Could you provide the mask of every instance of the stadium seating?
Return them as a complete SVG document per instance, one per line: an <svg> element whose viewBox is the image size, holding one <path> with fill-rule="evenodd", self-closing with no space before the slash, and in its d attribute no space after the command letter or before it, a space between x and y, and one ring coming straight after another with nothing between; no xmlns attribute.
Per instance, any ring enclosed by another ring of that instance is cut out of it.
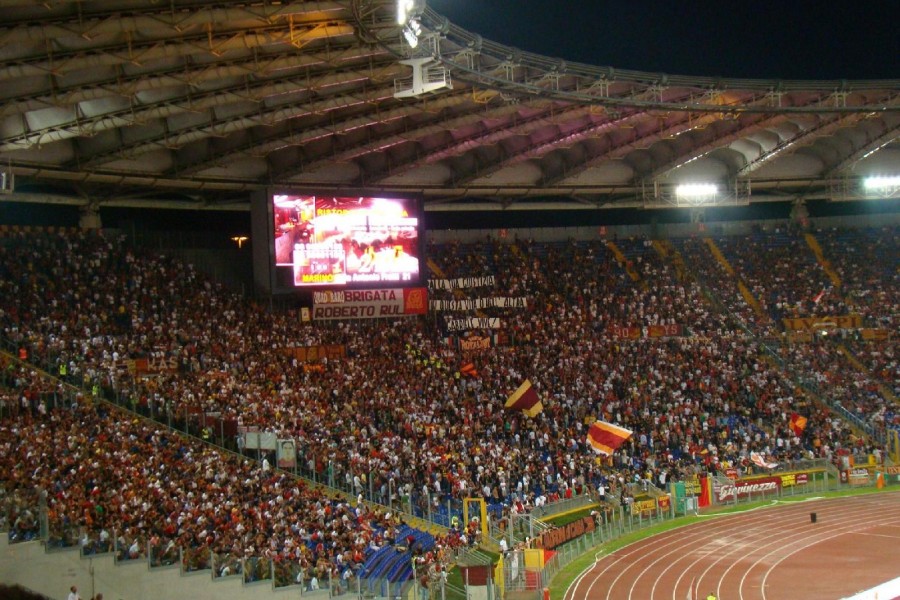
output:
<svg viewBox="0 0 900 600"><path fill-rule="evenodd" d="M207 281L188 264L130 247L121 239L86 233L14 233L0 240L0 332L15 360L4 358L0 405L0 500L16 540L36 536L34 473L46 492L51 532L62 546L85 540L85 552L96 551L102 531L116 530L121 560L143 558L148 540L171 541L198 554L286 561L323 581L348 567L375 586L412 578L412 557L471 543L476 537L460 527L438 540L397 520L396 508L451 524L466 496L485 497L493 519L603 485L614 497L636 478L678 480L705 469L748 468L749 453L758 450L779 460L828 455L841 448L873 449L897 417L890 391L897 391L896 339L874 344L851 332L798 344L787 341L780 318L860 311L867 328L893 330L897 321L897 232L893 229L818 234L823 252L845 283L836 290L800 232L788 229L714 241L733 268L730 274L698 239L673 240L669 254L645 238L615 240L627 263L619 264L604 242L499 241L431 246L432 259L447 277L494 275L496 285L463 295L528 298L527 308L487 308L504 323L505 341L466 357L447 343L443 313L417 319L298 326L295 313L271 312ZM265 466L256 452L239 446L236 427L255 427L298 442L299 470L346 492L340 497ZM586 425L597 417L634 430L634 437L614 456L600 459L585 442ZM525 379L532 380L545 408L535 419L503 409L506 398ZM331 344L345 348L344 357L316 361L316 369L305 368L292 349ZM835 416L846 411L875 436L864 438ZM801 410L810 422L800 436L790 430L788 418ZM758 315L737 289L743 281L765 312ZM157 422L93 401L103 396ZM372 509L355 505L357 497L392 505ZM414 547L397 553L395 541L412 535ZM477 376L460 374L462 360L474 363ZM35 441L26 449L11 442L24 436ZM65 390L70 383L83 390L80 399ZM196 437L174 435L169 426Z"/></svg>

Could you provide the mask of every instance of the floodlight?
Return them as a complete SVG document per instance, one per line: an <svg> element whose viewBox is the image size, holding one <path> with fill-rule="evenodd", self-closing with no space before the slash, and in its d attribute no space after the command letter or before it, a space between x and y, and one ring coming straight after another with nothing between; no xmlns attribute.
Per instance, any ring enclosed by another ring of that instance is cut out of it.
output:
<svg viewBox="0 0 900 600"><path fill-rule="evenodd" d="M417 48L418 44L418 38L408 28L404 28L403 33L404 37L406 40L409 46L413 49Z"/></svg>
<svg viewBox="0 0 900 600"><path fill-rule="evenodd" d="M416 20L412 19L402 30L403 35L408 45L413 49L417 48L419 41L419 36L421 32L421 28Z"/></svg>
<svg viewBox="0 0 900 600"><path fill-rule="evenodd" d="M402 26L407 24L411 16L411 14L415 6L415 0L398 0L397 5L397 24Z"/></svg>
<svg viewBox="0 0 900 600"><path fill-rule="evenodd" d="M675 190L676 196L680 198L693 199L707 198L716 196L718 193L718 187L716 184L704 183L693 183L691 184L682 184L677 186Z"/></svg>
<svg viewBox="0 0 900 600"><path fill-rule="evenodd" d="M876 176L872 177L869 177L864 180L864 186L867 191L877 191L890 190L900 188L900 176Z"/></svg>

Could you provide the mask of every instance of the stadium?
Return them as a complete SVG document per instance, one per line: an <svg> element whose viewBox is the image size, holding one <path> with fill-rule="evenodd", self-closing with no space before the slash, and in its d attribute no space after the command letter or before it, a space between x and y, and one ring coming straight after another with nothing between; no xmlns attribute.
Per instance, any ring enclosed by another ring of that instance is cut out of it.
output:
<svg viewBox="0 0 900 600"><path fill-rule="evenodd" d="M136 600L180 598L567 599L900 598L900 573L891 560L900 512L900 381L897 359L900 197L900 79L774 79L671 74L594 65L515 48L455 24L423 0L338 0L31 2L0 0L0 114L0 576L2 597Z"/></svg>

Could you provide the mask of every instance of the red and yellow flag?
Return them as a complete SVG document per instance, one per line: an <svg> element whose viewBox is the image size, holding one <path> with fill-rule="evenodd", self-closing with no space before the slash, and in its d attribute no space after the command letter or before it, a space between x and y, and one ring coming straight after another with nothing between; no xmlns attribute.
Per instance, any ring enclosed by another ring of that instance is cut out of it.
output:
<svg viewBox="0 0 900 600"><path fill-rule="evenodd" d="M591 425L587 436L587 441L596 453L610 455L626 441L632 436L632 431L607 422L598 420Z"/></svg>
<svg viewBox="0 0 900 600"><path fill-rule="evenodd" d="M508 409L521 411L530 417L534 417L542 412L543 406L539 397L536 391L529 380L525 380L516 391L509 396L504 406Z"/></svg>
<svg viewBox="0 0 900 600"><path fill-rule="evenodd" d="M463 376L472 377L478 377L478 372L473 363L469 362L461 366L459 371Z"/></svg>
<svg viewBox="0 0 900 600"><path fill-rule="evenodd" d="M800 436L803 432L807 424L808 419L805 417L796 413L791 413L790 422L790 427L796 436Z"/></svg>

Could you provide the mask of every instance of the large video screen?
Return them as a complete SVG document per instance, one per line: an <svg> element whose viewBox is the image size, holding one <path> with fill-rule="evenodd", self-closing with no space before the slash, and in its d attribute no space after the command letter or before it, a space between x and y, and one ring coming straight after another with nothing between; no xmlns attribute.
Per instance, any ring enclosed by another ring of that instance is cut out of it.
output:
<svg viewBox="0 0 900 600"><path fill-rule="evenodd" d="M276 271L283 271L277 279L283 281L286 274L295 287L320 286L375 285L384 283L413 284L420 282L420 232L419 201L409 198L357 197L325 196L285 193L271 195L274 235L274 254Z"/></svg>

